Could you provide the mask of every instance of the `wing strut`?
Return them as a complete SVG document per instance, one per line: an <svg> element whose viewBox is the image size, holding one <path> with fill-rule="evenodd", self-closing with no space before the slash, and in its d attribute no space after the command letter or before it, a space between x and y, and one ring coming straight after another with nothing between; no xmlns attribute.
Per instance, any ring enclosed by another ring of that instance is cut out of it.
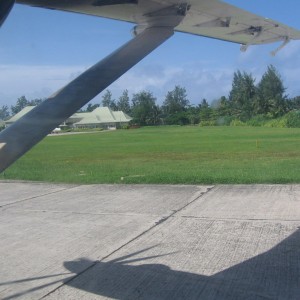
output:
<svg viewBox="0 0 300 300"><path fill-rule="evenodd" d="M0 133L0 173L46 136L50 132L92 99L132 67L166 40L174 34L174 26L154 26L143 31L126 44L104 59L93 66L67 85L24 116L13 124Z"/></svg>
<svg viewBox="0 0 300 300"><path fill-rule="evenodd" d="M0 27L2 26L5 20L12 9L14 5L15 0L1 0L0 3Z"/></svg>

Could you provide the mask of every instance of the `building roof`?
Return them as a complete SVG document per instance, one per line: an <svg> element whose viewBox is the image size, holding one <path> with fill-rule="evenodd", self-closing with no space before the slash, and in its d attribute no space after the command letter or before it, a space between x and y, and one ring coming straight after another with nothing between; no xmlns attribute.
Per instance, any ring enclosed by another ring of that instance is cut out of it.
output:
<svg viewBox="0 0 300 300"><path fill-rule="evenodd" d="M128 122L132 120L132 118L122 111L117 111L113 112L114 115L116 120L122 122Z"/></svg>
<svg viewBox="0 0 300 300"><path fill-rule="evenodd" d="M114 123L121 123L128 122L133 118L131 118L127 115L121 111L112 111L110 108L106 107L98 107L93 111L89 113L76 113L76 116L72 115L74 116L71 117L82 118L80 121L75 123L75 125L95 124Z"/></svg>
<svg viewBox="0 0 300 300"><path fill-rule="evenodd" d="M117 123L122 123L129 122L132 118L123 112L121 111L113 111L107 107L97 107L94 111L90 112L76 113L69 117L68 121L76 125L98 124ZM6 124L10 124L16 121L32 110L36 106L27 106L18 113L5 122Z"/></svg>
<svg viewBox="0 0 300 300"><path fill-rule="evenodd" d="M22 117L34 108L36 106L28 106L24 108L19 112L13 116L9 119L5 121L6 125L8 123L12 123L16 121Z"/></svg>
<svg viewBox="0 0 300 300"><path fill-rule="evenodd" d="M76 125L80 125L93 124L97 124L99 123L99 119L98 121L97 116L91 113L90 113L86 115L78 122L74 123Z"/></svg>

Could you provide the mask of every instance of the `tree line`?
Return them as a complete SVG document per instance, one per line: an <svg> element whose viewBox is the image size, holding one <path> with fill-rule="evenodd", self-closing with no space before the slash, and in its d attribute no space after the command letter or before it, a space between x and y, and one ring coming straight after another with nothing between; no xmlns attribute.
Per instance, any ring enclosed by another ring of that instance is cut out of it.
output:
<svg viewBox="0 0 300 300"><path fill-rule="evenodd" d="M190 124L211 125L241 125L246 124L251 125L274 124L274 120L278 120L282 121L285 116L290 115L294 123L300 124L300 96L290 98L285 94L286 90L280 75L274 66L270 64L257 85L252 74L240 71L234 72L231 91L228 96L223 96L209 104L207 100L203 99L197 105L191 105L185 88L180 86L175 86L172 91L168 91L161 105L157 105L157 98L149 91L144 90L134 94L130 99L128 90L124 90L120 97L116 101L113 97L111 91L106 90L101 99L101 103L97 104L89 103L81 112L89 112L100 106L108 107L115 111L120 110L128 114L133 118L132 123L142 126L151 125L160 125L164 124L173 125L186 125ZM11 115L15 114L26 106L39 104L43 99L28 100L23 96L17 100L16 106L11 106L11 114L7 105L0 109L0 119L6 119Z"/></svg>
<svg viewBox="0 0 300 300"><path fill-rule="evenodd" d="M0 120L6 120L8 119L19 112L24 108L28 106L35 106L43 102L45 100L43 99L39 99L27 100L25 96L20 96L22 97L18 98L16 104L11 106L10 108L6 105L2 105L4 106L0 107Z"/></svg>
<svg viewBox="0 0 300 300"><path fill-rule="evenodd" d="M293 124L285 124L292 127L300 127L300 96L289 98L286 93L282 78L274 66L270 64L258 84L251 73L239 71L234 72L232 86L228 96L222 96L209 104L206 99L202 99L199 104L191 105L185 88L177 85L172 91L168 91L161 106L157 104L157 100L151 92L147 91L142 91L133 95L131 101L128 95L128 91L126 89L118 100L114 100L111 92L108 89L102 97L102 106L110 107L113 110L121 110L128 114L133 118L132 123L143 126L148 125L160 125L164 124L173 125L193 125L197 124L204 125L244 125L244 124L260 126L266 124L272 126L276 125L275 119L283 126L283 123L291 119ZM91 111L101 104L89 104L86 110ZM283 120L286 115L290 119Z"/></svg>

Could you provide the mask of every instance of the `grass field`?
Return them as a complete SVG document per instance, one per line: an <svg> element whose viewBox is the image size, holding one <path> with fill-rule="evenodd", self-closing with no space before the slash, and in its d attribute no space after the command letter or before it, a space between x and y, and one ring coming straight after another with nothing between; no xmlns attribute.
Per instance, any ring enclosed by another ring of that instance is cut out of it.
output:
<svg viewBox="0 0 300 300"><path fill-rule="evenodd" d="M187 184L246 183L300 183L300 129L249 127L169 127L148 127L132 130L109 131L90 134L70 135L47 137L1 175L0 179L13 179L56 182L85 183L136 183Z"/></svg>

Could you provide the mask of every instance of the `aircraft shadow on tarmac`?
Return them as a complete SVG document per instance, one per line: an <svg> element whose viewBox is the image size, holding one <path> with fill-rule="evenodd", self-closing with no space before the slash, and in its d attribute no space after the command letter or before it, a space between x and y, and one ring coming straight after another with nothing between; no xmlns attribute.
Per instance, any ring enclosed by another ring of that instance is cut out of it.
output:
<svg viewBox="0 0 300 300"><path fill-rule="evenodd" d="M87 292L115 299L220 299L279 299L300 300L300 230L298 230L273 248L268 251L243 262L211 276L206 276L198 274L174 270L163 264L144 264L132 265L135 263L167 255L171 257L172 253L140 258L134 258L134 256L149 251L152 247L106 262L100 261L93 261L83 258L77 260L64 262L64 266L69 272L64 274L74 274L60 281L66 285ZM58 280L10 296L2 299L14 299L59 282ZM14 282L6 283L0 283L0 285L13 284L22 281L33 281L40 278L30 278ZM62 274L42 277L54 277Z"/></svg>
<svg viewBox="0 0 300 300"><path fill-rule="evenodd" d="M300 230L297 231L270 250L264 253L211 276L205 276L171 269L167 266L160 264L152 264L130 265L130 263L141 261L154 257L138 258L134 259L133 256L149 250L147 249L107 262L97 262L87 271L67 283L69 286L102 296L118 299L290 299L300 299ZM72 272L77 269L77 265L84 263L88 264L92 262L83 258L76 261L69 261L64 263L65 268Z"/></svg>

